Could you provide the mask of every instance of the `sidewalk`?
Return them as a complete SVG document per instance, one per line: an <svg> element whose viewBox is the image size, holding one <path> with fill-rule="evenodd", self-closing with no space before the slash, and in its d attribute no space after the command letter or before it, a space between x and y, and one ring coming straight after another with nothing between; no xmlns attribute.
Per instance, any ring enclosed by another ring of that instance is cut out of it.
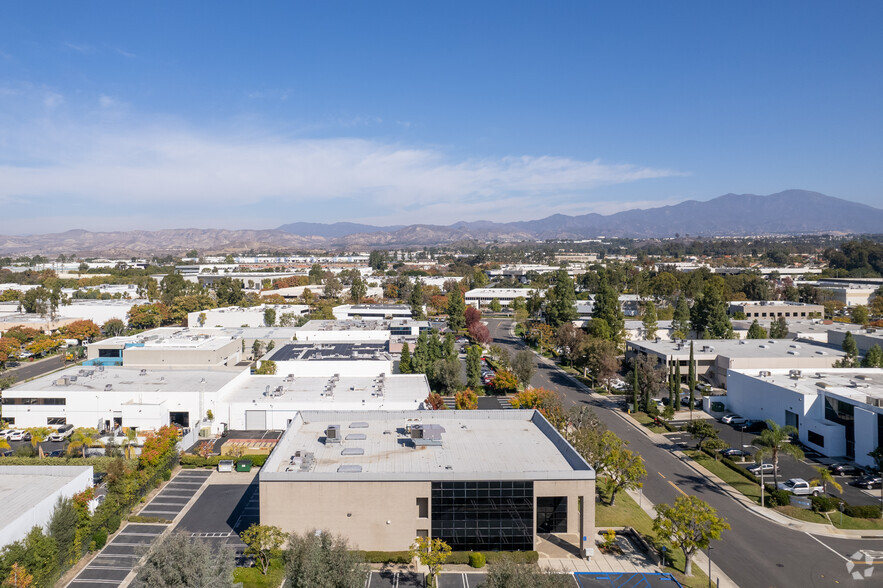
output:
<svg viewBox="0 0 883 588"><path fill-rule="evenodd" d="M832 525L826 525L801 521L788 517L781 513L772 509L762 507L693 460L688 456L678 449L669 449L672 455L699 474L712 482L739 504L754 514L784 527L821 536L836 538L883 538L883 530L858 530L838 529ZM649 430L628 414L617 411L618 415L633 425L658 446L671 446L672 442L663 435L655 433ZM595 399L604 402L610 402L606 397L592 393Z"/></svg>

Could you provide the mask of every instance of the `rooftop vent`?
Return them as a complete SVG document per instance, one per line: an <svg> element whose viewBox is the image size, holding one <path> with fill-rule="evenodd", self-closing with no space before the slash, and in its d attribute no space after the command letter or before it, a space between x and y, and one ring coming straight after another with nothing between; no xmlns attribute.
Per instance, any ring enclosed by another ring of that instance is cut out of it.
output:
<svg viewBox="0 0 883 588"><path fill-rule="evenodd" d="M341 450L341 455L345 456L364 455L364 449L360 447L348 447Z"/></svg>
<svg viewBox="0 0 883 588"><path fill-rule="evenodd" d="M442 441L441 435L446 431L441 425L435 424L416 424L409 427L411 440L417 446L442 446Z"/></svg>
<svg viewBox="0 0 883 588"><path fill-rule="evenodd" d="M368 422L359 421L358 422L354 422L350 423L349 428L352 429L368 428Z"/></svg>
<svg viewBox="0 0 883 588"><path fill-rule="evenodd" d="M147 374L147 370L145 369L141 369L139 375L142 376L146 376Z"/></svg>
<svg viewBox="0 0 883 588"><path fill-rule="evenodd" d="M338 467L337 472L340 473L362 473L362 466L354 464L346 464Z"/></svg>
<svg viewBox="0 0 883 588"><path fill-rule="evenodd" d="M341 441L340 425L329 425L325 431L325 443L340 443Z"/></svg>
<svg viewBox="0 0 883 588"><path fill-rule="evenodd" d="M363 433L352 433L347 435L345 439L348 441L366 440L367 436Z"/></svg>
<svg viewBox="0 0 883 588"><path fill-rule="evenodd" d="M112 384L106 384L104 388L105 391L109 391L112 390Z"/></svg>

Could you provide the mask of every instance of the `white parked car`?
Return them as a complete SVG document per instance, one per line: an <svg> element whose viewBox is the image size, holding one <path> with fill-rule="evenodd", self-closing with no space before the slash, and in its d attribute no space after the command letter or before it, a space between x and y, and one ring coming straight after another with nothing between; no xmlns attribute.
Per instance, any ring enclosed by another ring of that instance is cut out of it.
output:
<svg viewBox="0 0 883 588"><path fill-rule="evenodd" d="M2 429L4 430L0 430L0 439L7 439L9 435L16 431L13 429Z"/></svg>
<svg viewBox="0 0 883 588"><path fill-rule="evenodd" d="M21 441L25 440L28 431L20 430L14 430L6 436L6 441Z"/></svg>
<svg viewBox="0 0 883 588"><path fill-rule="evenodd" d="M63 441L73 435L74 429L73 425L69 424L61 426L58 430L52 433L48 436L48 440L54 442L58 442Z"/></svg>
<svg viewBox="0 0 883 588"><path fill-rule="evenodd" d="M748 471L756 476L760 476L762 472L764 475L773 474L775 469L773 463L764 463L751 466L747 468Z"/></svg>

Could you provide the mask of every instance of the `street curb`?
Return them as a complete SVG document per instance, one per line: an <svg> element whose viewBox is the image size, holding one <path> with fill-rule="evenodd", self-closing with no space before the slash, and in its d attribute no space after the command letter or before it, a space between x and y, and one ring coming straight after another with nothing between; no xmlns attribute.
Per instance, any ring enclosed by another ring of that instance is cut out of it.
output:
<svg viewBox="0 0 883 588"><path fill-rule="evenodd" d="M784 527L806 533L833 538L850 539L883 538L883 530L860 530L838 529L830 525L826 525L801 521L786 516L773 510L761 507L678 449L669 449L670 453L688 467L714 484L739 504L757 516ZM618 411L614 411L621 418L637 428L658 446L671 443L667 438L648 430L640 423L629 415ZM592 396L599 400L604 398L593 392Z"/></svg>

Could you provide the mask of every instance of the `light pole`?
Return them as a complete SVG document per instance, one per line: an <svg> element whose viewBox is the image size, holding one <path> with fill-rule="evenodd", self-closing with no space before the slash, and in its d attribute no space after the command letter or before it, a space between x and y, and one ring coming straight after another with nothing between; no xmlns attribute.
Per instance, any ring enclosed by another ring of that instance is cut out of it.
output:
<svg viewBox="0 0 883 588"><path fill-rule="evenodd" d="M709 545L708 550L708 574L709 586L711 587L713 586L711 570L711 566L712 562L711 553L713 548Z"/></svg>

